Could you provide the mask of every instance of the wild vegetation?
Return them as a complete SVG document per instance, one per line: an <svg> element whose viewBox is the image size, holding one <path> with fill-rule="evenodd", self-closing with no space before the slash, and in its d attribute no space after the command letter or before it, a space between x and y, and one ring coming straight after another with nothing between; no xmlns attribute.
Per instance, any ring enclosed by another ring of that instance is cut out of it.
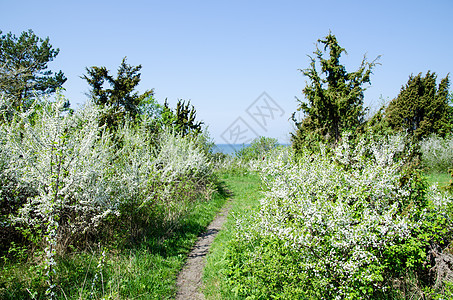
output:
<svg viewBox="0 0 453 300"><path fill-rule="evenodd" d="M445 299L453 297L453 183L443 180L453 173L453 110L448 76L437 85L435 72L410 77L398 96L367 121L363 86L371 82L372 70L378 63L364 59L356 72L347 72L339 59L345 51L332 33L320 41L309 67L301 72L310 79L303 91L307 101L299 100L300 119L294 114L295 129L290 147L279 146L277 139L261 137L232 156L212 153L212 141L190 102L179 100L175 108L157 102L152 89L140 94L135 90L139 83L141 66L131 66L123 59L115 77L104 67L91 66L82 77L90 87L90 98L83 107L74 111L60 89L66 79L61 71L55 74L47 69L47 63L58 55L47 39L41 40L28 30L18 38L10 33L0 37L0 249L0 299L170 298L174 296L176 277L194 240L225 202L231 188L235 199L232 216L213 247L205 273L206 297L233 299Z"/></svg>
<svg viewBox="0 0 453 300"><path fill-rule="evenodd" d="M54 92L48 88L30 98L25 90L15 94L6 89L1 91L0 110L1 221L1 243L2 270L0 280L0 299L48 298L123 297L143 293L163 293L167 296L175 293L173 279L181 265L193 239L212 218L226 198L217 193L217 180L213 170L210 154L212 144L197 119L195 108L180 100L175 109L159 104L153 97L152 89L140 95L134 90L140 81L139 67L129 66L124 58L115 77L111 76L104 66L87 68L88 74L84 76L91 88L91 98L82 108L72 111L61 91ZM162 261L160 266L170 279L166 287L161 289L149 283L138 289L121 281L124 274L113 270L108 264L114 264L117 256L119 264L128 251L140 251L140 248L153 250L145 258ZM23 45L23 37L18 39L9 34L2 37L2 47L10 47L8 52L2 51L2 60L6 67L2 68L1 81L8 81L18 71L11 68L13 58L29 65L40 65L38 58L49 61L59 52L53 50L48 41L35 38L30 31L23 34L29 44ZM18 85L35 88L18 76ZM175 260L168 269L164 267L166 259ZM50 52L48 57L42 57L40 50ZM84 257L93 262L83 266ZM38 51L35 57L29 51Z"/></svg>
<svg viewBox="0 0 453 300"><path fill-rule="evenodd" d="M246 161L237 159L236 169L229 164L225 167L229 174L239 174L242 168L243 181L249 181L252 170L259 174L263 185L260 189L263 194L254 210L242 210L232 223L228 241L222 240L213 247L224 254L212 253L207 262L221 258L219 262L209 264L204 277L209 286L220 286L219 292L205 291L214 298L247 299L448 299L453 296L453 254L452 250L453 230L453 195L447 191L452 185L435 183L439 173L447 175L453 165L451 149L452 117L451 97L448 93L449 80L447 75L437 89L435 73L428 72L425 78L412 76L396 98L369 120L365 120L362 84L370 82L371 69L375 64L364 61L357 72L347 73L338 60L343 52L334 35L330 35L319 41L329 53L326 59L322 50L317 49L310 68L302 71L310 79L304 91L308 104L299 100L303 118L299 120L293 115L297 131L292 136L292 148L270 148L265 152ZM260 143L256 141L243 153L253 153ZM321 65L321 72L317 72L317 65ZM238 158L245 156L240 152Z"/></svg>
<svg viewBox="0 0 453 300"><path fill-rule="evenodd" d="M421 297L432 295L451 295L452 291L443 284L451 279L450 252L452 233L452 196L438 190L435 186L428 188L421 175L406 165L404 137L398 136L382 139L361 140L355 145L344 135L342 141L332 154L323 150L315 155L308 152L297 156L289 149L279 149L268 154L264 160L256 160L254 166L260 175L265 188L258 211L240 219L236 222L235 235L226 248L225 279L240 299L250 297L265 299L269 297L292 299L346 299L409 298L414 295Z"/></svg>

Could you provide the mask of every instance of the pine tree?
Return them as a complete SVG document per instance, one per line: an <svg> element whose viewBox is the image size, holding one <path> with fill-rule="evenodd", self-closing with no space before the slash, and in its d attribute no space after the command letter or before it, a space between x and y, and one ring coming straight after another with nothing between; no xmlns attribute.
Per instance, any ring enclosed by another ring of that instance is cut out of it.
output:
<svg viewBox="0 0 453 300"><path fill-rule="evenodd" d="M296 120L294 113L292 118L296 125L296 133L292 135L293 146L297 149L314 140L330 143L336 143L340 138L342 131L355 129L363 124L366 110L363 106L365 83L370 83L370 76L376 60L372 62L367 62L364 56L360 68L356 71L351 73L347 72L345 66L340 64L340 58L345 49L339 45L335 36L330 33L325 38L317 41L323 45L323 51L317 46L315 53L315 58L311 57L310 68L299 70L310 79L303 91L308 103L298 99L299 105L297 110L303 112L304 118L300 121ZM317 62L321 67L321 71L317 71ZM328 58L323 57L328 49Z"/></svg>
<svg viewBox="0 0 453 300"><path fill-rule="evenodd" d="M417 141L431 134L438 134L443 136L452 131L452 125L450 119L451 108L449 105L449 75L442 79L438 87L436 85L437 74L428 71L424 78L420 72L417 76L411 75L406 85L402 87L400 92L396 98L392 100L386 110L385 114L386 122L393 130L406 132L411 136L413 141Z"/></svg>
<svg viewBox="0 0 453 300"><path fill-rule="evenodd" d="M11 32L5 35L0 35L0 91L6 94L13 103L13 107L17 109L21 108L26 109L36 96L53 93L64 84L67 79L61 71L55 74L49 70L47 64L52 61L59 54L59 49L53 49L49 42L49 37L43 40L35 35L32 30L22 32L21 36L17 37Z"/></svg>

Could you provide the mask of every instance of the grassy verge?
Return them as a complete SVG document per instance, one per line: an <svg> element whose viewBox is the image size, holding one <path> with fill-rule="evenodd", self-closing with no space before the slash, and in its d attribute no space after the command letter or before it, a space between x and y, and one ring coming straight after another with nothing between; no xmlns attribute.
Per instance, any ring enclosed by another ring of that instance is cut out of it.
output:
<svg viewBox="0 0 453 300"><path fill-rule="evenodd" d="M440 173L436 172L429 172L431 173L426 173L425 175L427 178L428 182L430 185L434 184L438 184L439 187L444 187L448 185L452 179L451 174L447 172Z"/></svg>
<svg viewBox="0 0 453 300"><path fill-rule="evenodd" d="M261 182L257 175L230 175L226 174L223 179L232 193L233 201L231 210L223 230L219 232L211 247L210 251L207 257L207 263L204 271L203 278L205 288L204 292L206 299L234 299L234 295L225 283L226 281L224 271L226 268L226 262L224 258L228 242L232 237L236 216L242 216L256 213L259 205L259 200L261 196L260 188Z"/></svg>
<svg viewBox="0 0 453 300"><path fill-rule="evenodd" d="M57 258L55 281L56 285L56 298L61 299L170 299L176 295L176 277L197 237L213 219L228 198L225 193L218 193L213 196L212 200L196 202L190 213L171 234L151 236L135 245L118 249L105 249L102 245L91 250L80 252L75 251ZM45 299L45 271L40 266L38 253L34 258L24 258L20 261L11 262L5 259L0 265L0 299Z"/></svg>

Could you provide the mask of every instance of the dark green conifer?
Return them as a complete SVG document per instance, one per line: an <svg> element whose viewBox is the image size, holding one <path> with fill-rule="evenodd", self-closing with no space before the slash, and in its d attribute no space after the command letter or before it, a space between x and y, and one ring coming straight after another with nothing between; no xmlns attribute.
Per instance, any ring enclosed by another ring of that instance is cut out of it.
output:
<svg viewBox="0 0 453 300"><path fill-rule="evenodd" d="M315 57L311 57L310 68L299 70L310 79L303 91L308 103L298 99L299 103L298 111L302 112L304 116L302 120L298 121L293 113L293 120L296 125L296 133L292 134L293 146L297 149L313 141L321 141L329 143L336 143L340 138L342 131L356 129L363 124L366 110L363 106L365 83L370 83L371 70L376 65L375 61L367 62L365 56L358 71L349 73L340 62L340 58L345 49L339 45L335 36L330 34L317 42L323 45L323 50L316 48ZM317 71L317 63L321 66L321 71ZM323 57L328 50L328 58Z"/></svg>
<svg viewBox="0 0 453 300"><path fill-rule="evenodd" d="M153 95L153 90L149 90L141 94L134 90L140 81L140 73L141 65L135 67L127 64L125 56L122 61L115 79L105 67L98 67L94 66L90 68L86 68L87 74L81 77L91 86L90 95L95 104L107 107L108 111L102 118L101 123L106 124L109 128L113 128L117 126L126 118L134 120L140 112L140 104L146 99ZM106 88L104 84L108 84L111 88Z"/></svg>
<svg viewBox="0 0 453 300"><path fill-rule="evenodd" d="M390 102L385 113L386 123L395 131L407 132L411 136L413 141L417 141L431 134L438 134L443 136L451 132L452 126L450 119L451 108L449 105L449 75L442 79L438 87L436 84L437 75L428 71L424 77L420 73L416 76L411 75L406 85L402 87L398 96Z"/></svg>
<svg viewBox="0 0 453 300"><path fill-rule="evenodd" d="M190 101L186 102L183 100L179 99L176 108L175 112L169 107L167 101L165 101L162 116L164 125L170 127L183 136L190 135L188 134L197 135L202 131L201 125L204 123L196 120L196 111L193 105L190 105Z"/></svg>

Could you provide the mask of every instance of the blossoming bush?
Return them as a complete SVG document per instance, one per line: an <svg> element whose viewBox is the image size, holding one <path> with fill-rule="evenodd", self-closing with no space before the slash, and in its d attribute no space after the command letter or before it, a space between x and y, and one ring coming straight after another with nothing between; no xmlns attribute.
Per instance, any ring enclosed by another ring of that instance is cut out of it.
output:
<svg viewBox="0 0 453 300"><path fill-rule="evenodd" d="M274 138L269 138L261 136L252 140L248 147L244 147L237 151L236 150L235 156L243 160L248 161L256 159L261 159L271 150L278 146L278 140Z"/></svg>
<svg viewBox="0 0 453 300"><path fill-rule="evenodd" d="M294 299L299 298L330 299L387 298L395 294L393 286L409 273L416 274L419 286L429 286L431 280L426 263L430 245L447 246L451 239L452 228L451 197L434 190L427 191L425 184L412 169L405 169L403 155L407 151L403 137L392 137L380 139L360 139L355 146L346 135L331 156L321 147L321 153L306 153L296 158L290 149L283 149L266 156L265 160L255 162L255 169L259 171L266 186L259 213L255 218L238 221L236 238L232 243L228 254L230 282L239 296L252 296L263 299L269 297ZM435 265L430 271L435 274Z"/></svg>
<svg viewBox="0 0 453 300"><path fill-rule="evenodd" d="M48 233L57 231L59 225L66 225L58 230L62 232L84 232L98 225L100 219L111 213L117 213L117 203L110 197L113 193L111 184L105 174L108 170L110 153L110 149L104 143L108 136L101 137L99 128L96 121L98 110L93 107L88 106L79 113L72 115L65 111L64 105L66 101L63 97L58 96L56 102L47 102L37 103L26 113L16 116L11 122L2 124L2 132L8 136L2 150L8 153L9 163L3 174L11 174L14 178L16 195L20 198L26 197L26 201L21 206L17 214L11 216L11 220L26 231L37 233L44 231ZM26 186L32 190L28 195L20 195L21 186ZM45 237L46 235L35 234L35 238Z"/></svg>
<svg viewBox="0 0 453 300"><path fill-rule="evenodd" d="M160 135L157 149L155 149L155 156L152 169L156 176L153 180L148 182L148 187L152 185L154 190L149 193L157 200L160 210L164 212L163 218L165 222L174 223L178 221L191 207L191 203L200 197L208 200L214 189L214 183L215 179L213 173L212 165L201 145L194 139L188 136L183 137L170 131L163 131Z"/></svg>
<svg viewBox="0 0 453 300"><path fill-rule="evenodd" d="M420 148L422 156L421 156L423 164L431 171L438 172L447 172L451 168L453 168L453 135L443 138L433 135L425 139L420 142Z"/></svg>
<svg viewBox="0 0 453 300"><path fill-rule="evenodd" d="M19 113L9 108L4 98L0 104L3 121L0 125L0 179L1 235L3 251L7 251L9 242L17 242L19 231L36 245L45 247L49 280L53 271L54 259L57 250L65 250L68 245L80 245L86 241L102 239L103 233L110 237L117 236L122 229L127 239L133 240L153 228L161 228L169 224L176 224L190 208L190 204L202 195L208 197L212 192L214 179L211 165L202 147L195 138L182 137L170 131L162 131L156 142L156 133L150 132L146 124L126 122L113 133L99 126L99 117L103 110L90 102L74 113L66 109L67 100L58 93L54 101L43 99L35 104L25 113Z"/></svg>
<svg viewBox="0 0 453 300"><path fill-rule="evenodd" d="M264 159L267 155L278 147L285 147L278 145L278 140L273 138L260 137L253 140L249 146L244 147L232 154L228 155L221 153L213 156L213 162L215 170L224 174L246 174L251 170L256 162Z"/></svg>
<svg viewBox="0 0 453 300"><path fill-rule="evenodd" d="M229 155L225 155L227 156L219 158L216 157L212 160L214 168L215 171L219 173L226 174L245 174L249 172L250 166L250 162L238 157Z"/></svg>
<svg viewBox="0 0 453 300"><path fill-rule="evenodd" d="M114 129L107 129L100 125L99 119L106 109L90 103L74 112L67 108L67 100L58 92L55 99L46 98L38 100L24 114L9 107L7 99L0 97L0 204L0 256L5 265L4 269L14 273L21 260L29 259L25 266L32 262L30 287L25 274L21 292L33 294L52 299L61 294L61 285L65 278L65 258L87 252L96 242L108 248L135 246L144 241L162 242L171 235L177 227L186 224L193 210L200 207L195 201L209 200L214 190L216 181L212 164L206 155L209 148L207 136L179 135L171 130L154 126L154 121L144 116L132 121L126 118ZM0 290L8 292L14 281L6 278ZM92 282L92 288L98 278L97 272ZM98 273L102 272L100 263ZM73 251L78 254L68 254Z"/></svg>

